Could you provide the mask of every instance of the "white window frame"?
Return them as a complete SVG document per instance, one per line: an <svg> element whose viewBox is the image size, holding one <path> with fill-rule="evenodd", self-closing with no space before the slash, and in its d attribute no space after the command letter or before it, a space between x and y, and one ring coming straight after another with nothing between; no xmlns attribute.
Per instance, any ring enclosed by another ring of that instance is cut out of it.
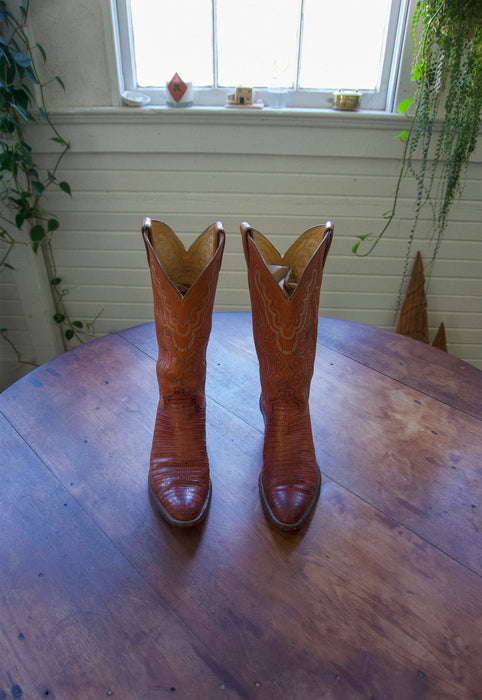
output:
<svg viewBox="0 0 482 700"><path fill-rule="evenodd" d="M379 90L362 91L362 110L393 111L401 66L402 54L411 0L392 0L392 4L385 47L385 54ZM112 5L120 90L139 91L149 96L151 105L166 105L166 87L141 87L137 85L132 25L129 0L111 0ZM332 108L332 90L297 89L287 91L286 109L323 109ZM193 87L193 100L195 106L224 107L227 95L235 86L228 88L213 87L201 88ZM262 100L269 108L270 96L268 89L258 89L254 86L255 97ZM362 34L359 42L364 43Z"/></svg>

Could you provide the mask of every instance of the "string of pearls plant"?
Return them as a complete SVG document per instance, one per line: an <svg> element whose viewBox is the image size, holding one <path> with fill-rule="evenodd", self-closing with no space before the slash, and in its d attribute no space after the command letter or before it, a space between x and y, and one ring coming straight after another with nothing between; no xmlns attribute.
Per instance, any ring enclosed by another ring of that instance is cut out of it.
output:
<svg viewBox="0 0 482 700"><path fill-rule="evenodd" d="M414 177L416 184L416 202L414 216L409 235L402 284L406 278L410 255L422 210L427 206L431 209L432 219L431 235L432 257L429 268L433 265L446 232L453 203L463 195L463 176L478 140L482 107L482 0L418 0L414 14L411 32L413 47L412 80L415 84L414 98L405 100L398 106L398 112L407 115L410 125L396 137L403 145L400 171L391 209L383 214L385 222L380 232L360 235L352 250L358 256L368 256L383 238L396 216L401 184L405 177Z"/></svg>

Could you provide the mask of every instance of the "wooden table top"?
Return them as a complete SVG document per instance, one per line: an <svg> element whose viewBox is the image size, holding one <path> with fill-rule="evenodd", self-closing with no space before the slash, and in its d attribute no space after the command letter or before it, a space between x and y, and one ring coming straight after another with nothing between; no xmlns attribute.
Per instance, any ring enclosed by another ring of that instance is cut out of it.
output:
<svg viewBox="0 0 482 700"><path fill-rule="evenodd" d="M160 517L148 494L147 473L158 391L155 375L156 346L153 323L101 338L63 354L23 378L0 395L1 476L0 505L0 698L113 699L286 699L351 698L407 700L481 698L481 420L482 371L419 342L367 326L321 318L310 403L315 444L323 479L321 496L310 527L294 534L276 530L265 521L256 484L262 459L263 423L259 408L259 381L249 313L215 314L208 354L207 395L207 434L214 494L208 516L200 529L171 529Z"/></svg>

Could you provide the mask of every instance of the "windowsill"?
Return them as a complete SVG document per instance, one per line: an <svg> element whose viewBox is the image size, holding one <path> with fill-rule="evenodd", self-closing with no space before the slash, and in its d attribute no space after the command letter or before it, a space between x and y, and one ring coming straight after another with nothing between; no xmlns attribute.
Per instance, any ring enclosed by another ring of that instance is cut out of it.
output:
<svg viewBox="0 0 482 700"><path fill-rule="evenodd" d="M375 126L381 129L393 129L396 122L402 124L407 122L407 117L399 114L373 110L345 111L330 109L302 108L290 108L276 109L268 107L256 109L195 106L184 108L173 108L163 105L155 106L150 105L137 108L123 106L115 107L75 107L51 110L51 115L56 121L68 123L87 122L91 123L104 122L109 119L117 123L182 123L228 125L233 123L251 125L323 127L327 128L348 126L352 128L369 128Z"/></svg>

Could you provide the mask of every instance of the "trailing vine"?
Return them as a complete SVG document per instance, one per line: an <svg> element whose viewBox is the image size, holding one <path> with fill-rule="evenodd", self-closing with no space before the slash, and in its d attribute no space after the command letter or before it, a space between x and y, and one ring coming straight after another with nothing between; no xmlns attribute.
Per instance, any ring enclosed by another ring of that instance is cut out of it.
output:
<svg viewBox="0 0 482 700"><path fill-rule="evenodd" d="M396 137L403 142L401 165L391 209L384 213L385 223L381 231L357 236L358 240L353 247L353 252L359 256L368 256L381 240L396 216L401 184L406 176L414 177L416 184L416 200L414 217L409 235L402 285L407 273L411 249L422 210L428 205L432 213L432 267L448 225L452 204L463 195L463 176L478 139L482 107L482 0L418 0L414 13L411 32L413 48L412 79L416 84L415 97L401 103L398 108L399 113L409 116L411 126Z"/></svg>
<svg viewBox="0 0 482 700"><path fill-rule="evenodd" d="M46 62L46 52L40 43L31 44L26 31L30 5L29 0L14 13L6 0L0 0L0 271L13 268L9 261L14 246L23 244L20 234L21 229L26 231L34 254L43 253L50 275L55 311L54 320L61 326L65 340L75 339L82 341L81 334L94 335L93 322L85 325L80 321L71 320L65 309L64 301L67 291L56 271L51 242L53 234L60 227L57 214L46 211L43 207L43 198L49 189L56 188L71 197L71 188L67 181L58 179L59 167L71 144L61 135L50 117L45 100L45 87L52 82L56 82L65 90L62 79L57 75L46 82L41 81L38 69L38 62ZM28 128L35 123L43 123L50 132L50 141L58 145L59 149L50 167L40 168L35 161L33 148L28 142ZM25 362L8 336L6 328L1 328L0 333L5 341L11 346L21 362Z"/></svg>

